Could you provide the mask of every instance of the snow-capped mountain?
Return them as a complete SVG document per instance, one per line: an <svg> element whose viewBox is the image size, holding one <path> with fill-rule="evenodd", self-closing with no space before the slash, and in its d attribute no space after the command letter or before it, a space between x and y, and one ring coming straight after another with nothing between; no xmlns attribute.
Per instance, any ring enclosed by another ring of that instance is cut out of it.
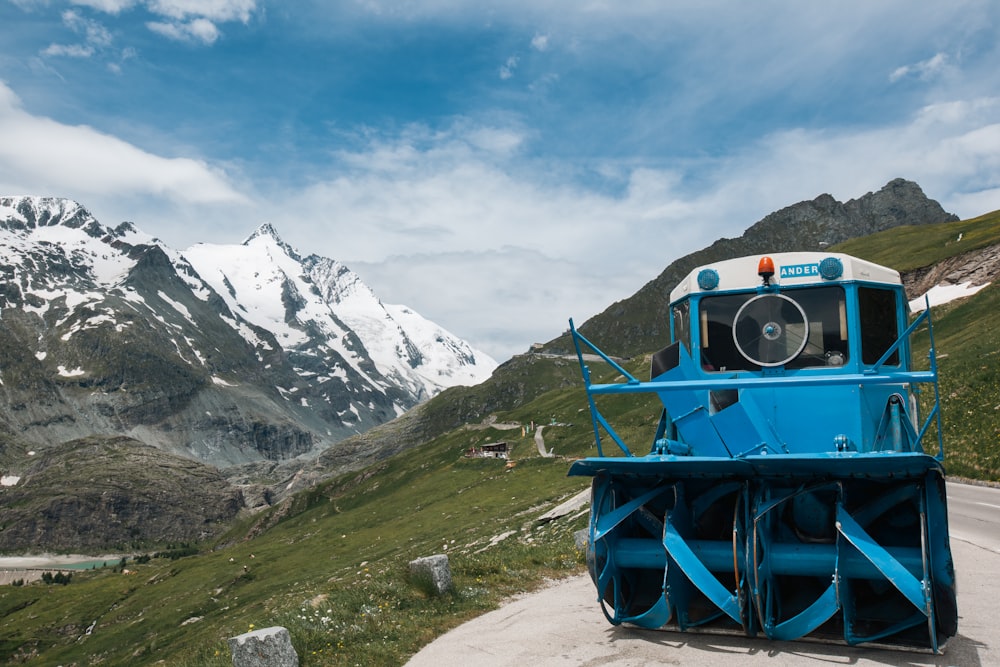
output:
<svg viewBox="0 0 1000 667"><path fill-rule="evenodd" d="M231 311L274 334L286 350L324 358L325 365L335 369L342 359L372 384L386 388L401 387L420 400L451 386L476 384L489 376L497 363L458 338L404 306L383 304L358 275L336 260L312 255L304 258L282 241L270 224L264 224L241 245L195 245L182 253L205 282L224 298ZM369 377L368 362L373 363L378 373Z"/></svg>
<svg viewBox="0 0 1000 667"><path fill-rule="evenodd" d="M221 465L318 453L338 440L388 420L449 386L476 384L491 374L497 362L405 307L383 304L355 273L334 259L299 255L266 224L239 245L200 245L178 252L126 222L115 228L102 226L82 205L63 199L0 196L0 424L0 428L33 444L53 444L89 434L126 434L168 450Z"/></svg>

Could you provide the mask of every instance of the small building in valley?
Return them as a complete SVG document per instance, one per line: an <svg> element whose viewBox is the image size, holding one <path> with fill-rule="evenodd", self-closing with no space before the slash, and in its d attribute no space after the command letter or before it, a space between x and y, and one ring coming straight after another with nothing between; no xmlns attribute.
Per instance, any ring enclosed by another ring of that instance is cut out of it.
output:
<svg viewBox="0 0 1000 667"><path fill-rule="evenodd" d="M472 447L467 450L465 454L466 458L483 458L508 459L509 455L509 446L506 441L493 443L485 444L480 447Z"/></svg>

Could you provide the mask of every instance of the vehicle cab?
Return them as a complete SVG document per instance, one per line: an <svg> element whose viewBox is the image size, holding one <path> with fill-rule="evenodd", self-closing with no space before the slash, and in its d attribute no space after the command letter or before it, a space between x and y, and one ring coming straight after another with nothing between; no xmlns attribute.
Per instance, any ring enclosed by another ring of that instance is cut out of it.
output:
<svg viewBox="0 0 1000 667"><path fill-rule="evenodd" d="M722 261L694 269L670 294L671 346L653 357L652 380L702 381L706 389L685 397L678 391L660 392L679 442L685 441L694 455L731 456L750 454L823 452L911 451L918 446L916 398L904 374L910 371L910 344L906 333L909 308L897 271L840 253L796 252L744 257ZM714 426L686 427L685 422L703 421L707 414ZM700 407L706 415L691 414Z"/></svg>

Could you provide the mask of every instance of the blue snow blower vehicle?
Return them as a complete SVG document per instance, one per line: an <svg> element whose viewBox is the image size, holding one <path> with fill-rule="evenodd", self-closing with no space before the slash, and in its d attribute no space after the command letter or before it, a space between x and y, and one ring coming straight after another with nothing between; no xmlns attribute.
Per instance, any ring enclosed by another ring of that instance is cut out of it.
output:
<svg viewBox="0 0 1000 667"><path fill-rule="evenodd" d="M799 252L727 260L693 270L670 294L671 345L652 356L650 381L636 379L569 324L585 381L598 455L573 462L569 475L593 477L588 564L603 611L611 623L687 631L730 632L779 640L812 639L940 652L957 630L956 586L949 540L936 362L928 307L910 324L908 305L898 272L844 254ZM598 409L604 396L654 392L664 405L649 453L635 453ZM929 371L911 366L911 336L922 328L930 333ZM585 360L595 353L621 375L614 383L594 384ZM604 453L601 434L613 440L620 452Z"/></svg>

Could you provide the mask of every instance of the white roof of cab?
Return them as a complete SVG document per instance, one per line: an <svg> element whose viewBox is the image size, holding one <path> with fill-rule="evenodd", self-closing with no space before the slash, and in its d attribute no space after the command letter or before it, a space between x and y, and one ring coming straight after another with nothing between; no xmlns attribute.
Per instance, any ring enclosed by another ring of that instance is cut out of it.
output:
<svg viewBox="0 0 1000 667"><path fill-rule="evenodd" d="M775 273L770 281L772 285L795 286L835 282L858 281L896 285L901 284L899 273L895 270L840 253L818 252L791 252L787 253L766 253L721 261L695 268L670 293L671 303L693 293L709 293L748 289L753 289L762 284L762 279L758 274L758 265L761 258L767 256L773 260ZM843 274L833 281L824 279L819 272L819 263L828 258L839 259L843 267ZM705 269L713 269L718 277L718 285L712 290L702 290L698 284L698 274Z"/></svg>

